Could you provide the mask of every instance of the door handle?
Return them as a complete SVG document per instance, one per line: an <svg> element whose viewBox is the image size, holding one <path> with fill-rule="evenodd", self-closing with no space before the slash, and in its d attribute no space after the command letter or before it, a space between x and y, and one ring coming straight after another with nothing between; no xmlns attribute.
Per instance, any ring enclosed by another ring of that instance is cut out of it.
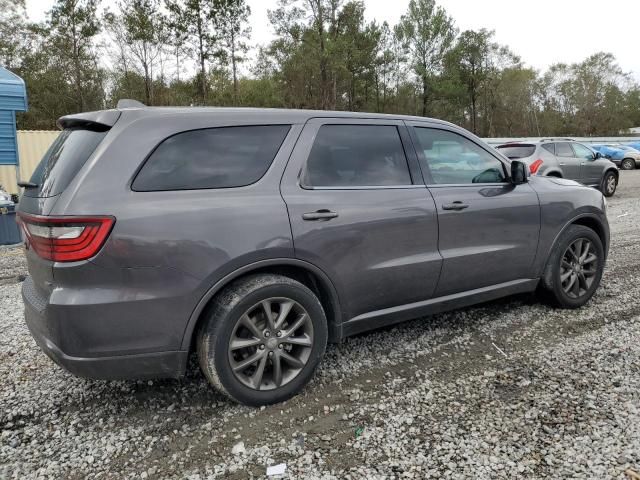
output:
<svg viewBox="0 0 640 480"><path fill-rule="evenodd" d="M324 210L319 210L315 212L311 212L302 214L302 218L306 221L325 220L329 220L338 217L338 213L329 210L323 209Z"/></svg>
<svg viewBox="0 0 640 480"><path fill-rule="evenodd" d="M442 209L445 210L449 210L460 211L465 209L469 207L469 205L465 204L460 201L456 201L450 204L446 204L442 205Z"/></svg>
<svg viewBox="0 0 640 480"><path fill-rule="evenodd" d="M564 166L567 165L563 162L560 162L559 164L560 166Z"/></svg>

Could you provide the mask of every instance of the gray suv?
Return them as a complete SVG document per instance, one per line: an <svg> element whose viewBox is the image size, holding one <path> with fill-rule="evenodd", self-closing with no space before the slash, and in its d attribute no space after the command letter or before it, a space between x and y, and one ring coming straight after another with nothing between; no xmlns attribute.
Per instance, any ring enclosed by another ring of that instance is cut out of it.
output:
<svg viewBox="0 0 640 480"><path fill-rule="evenodd" d="M599 285L610 241L605 200L600 192L562 178L530 177L524 163L511 161L467 131L442 121L413 117L322 111L208 108L125 108L63 117L58 121L62 131L25 187L19 208L30 275L23 284L26 322L38 345L59 365L80 376L111 379L183 376L191 352L197 353L202 370L212 385L235 401L257 406L282 401L294 395L309 381L329 342L401 321L534 290L561 308L584 306Z"/></svg>
<svg viewBox="0 0 640 480"><path fill-rule="evenodd" d="M532 175L543 176L551 176L571 179L592 187L600 189L605 196L609 197L615 194L619 176L618 168L615 164L587 145L567 139L547 139L539 142L528 143L520 142L507 143L496 147L499 151L510 159L516 159L526 163Z"/></svg>

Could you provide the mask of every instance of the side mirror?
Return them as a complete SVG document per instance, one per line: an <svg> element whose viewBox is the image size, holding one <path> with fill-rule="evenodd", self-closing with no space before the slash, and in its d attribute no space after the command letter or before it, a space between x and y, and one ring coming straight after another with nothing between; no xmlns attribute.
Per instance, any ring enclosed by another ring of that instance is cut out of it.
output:
<svg viewBox="0 0 640 480"><path fill-rule="evenodd" d="M529 171L527 165L523 162L514 159L511 163L511 183L515 185L526 183L528 181Z"/></svg>
<svg viewBox="0 0 640 480"><path fill-rule="evenodd" d="M601 153L599 152L595 152L595 155L594 160L595 160L599 159L603 157Z"/></svg>

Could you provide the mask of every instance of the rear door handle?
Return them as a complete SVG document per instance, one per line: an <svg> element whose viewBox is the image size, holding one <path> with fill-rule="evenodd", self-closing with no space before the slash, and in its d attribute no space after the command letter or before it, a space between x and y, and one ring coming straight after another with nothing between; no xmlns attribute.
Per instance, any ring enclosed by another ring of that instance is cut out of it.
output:
<svg viewBox="0 0 640 480"><path fill-rule="evenodd" d="M458 211L463 210L469 207L470 206L459 201L457 201L450 204L446 204L442 205L442 209L445 210L451 210Z"/></svg>
<svg viewBox="0 0 640 480"><path fill-rule="evenodd" d="M338 213L329 210L323 209L324 210L319 210L315 212L304 213L302 216L303 220L308 221L325 220L329 220L338 217Z"/></svg>

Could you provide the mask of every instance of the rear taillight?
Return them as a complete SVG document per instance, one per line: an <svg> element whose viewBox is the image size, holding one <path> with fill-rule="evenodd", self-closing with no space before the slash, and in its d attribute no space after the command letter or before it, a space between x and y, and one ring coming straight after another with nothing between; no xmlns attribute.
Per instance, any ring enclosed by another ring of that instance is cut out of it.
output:
<svg viewBox="0 0 640 480"><path fill-rule="evenodd" d="M543 160L542 159L538 159L531 163L529 167L531 174L535 174L539 169L542 164L543 164Z"/></svg>
<svg viewBox="0 0 640 480"><path fill-rule="evenodd" d="M53 217L37 216L19 213L18 218L25 235L27 247L32 249L41 257L45 259L60 262L71 262L85 260L97 254L106 240L115 222L115 218L106 216L88 217Z"/></svg>

